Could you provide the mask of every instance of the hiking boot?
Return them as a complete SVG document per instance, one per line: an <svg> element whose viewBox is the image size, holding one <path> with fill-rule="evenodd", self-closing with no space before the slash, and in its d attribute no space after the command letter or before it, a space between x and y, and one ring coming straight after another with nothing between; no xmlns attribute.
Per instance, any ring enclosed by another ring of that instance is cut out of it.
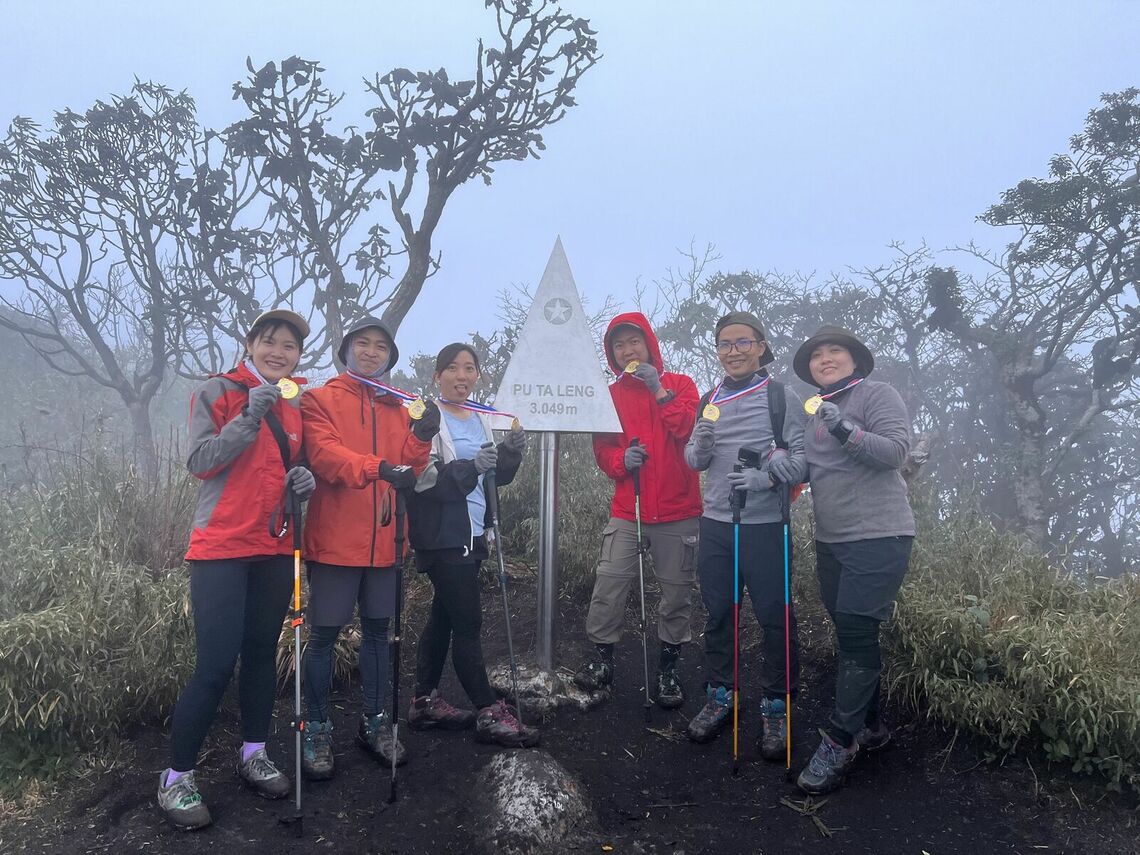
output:
<svg viewBox="0 0 1140 855"><path fill-rule="evenodd" d="M302 771L307 780L327 780L332 778L334 773L334 762L331 721L306 721L302 733Z"/></svg>
<svg viewBox="0 0 1140 855"><path fill-rule="evenodd" d="M591 692L611 686L614 678L613 645L600 645L595 645L595 655L573 676L573 682L581 688Z"/></svg>
<svg viewBox="0 0 1140 855"><path fill-rule="evenodd" d="M890 743L892 736L891 732L881 720L874 728L864 726L855 737L860 749L867 752L875 752L884 748Z"/></svg>
<svg viewBox="0 0 1140 855"><path fill-rule="evenodd" d="M472 711L455 707L442 698L435 689L430 694L414 698L409 708L407 716L408 725L414 730L438 729L443 730L461 730L469 728L475 724L476 714Z"/></svg>
<svg viewBox="0 0 1140 855"><path fill-rule="evenodd" d="M764 698L761 703L762 731L760 746L760 753L763 759L771 761L786 760L787 721L785 700Z"/></svg>
<svg viewBox="0 0 1140 855"><path fill-rule="evenodd" d="M844 778L859 750L859 742L853 742L851 748L845 748L825 733L822 733L822 740L811 760L798 777L797 784L803 792L813 795L818 795L828 793L842 786Z"/></svg>
<svg viewBox="0 0 1140 855"><path fill-rule="evenodd" d="M493 704L483 708L478 712L475 737L478 742L493 743L506 747L533 747L539 743L540 735L537 728L527 726L518 721L513 709L502 698Z"/></svg>
<svg viewBox="0 0 1140 855"><path fill-rule="evenodd" d="M656 702L662 708L668 710L677 709L683 705L685 698L683 688L674 667L660 670L658 677Z"/></svg>
<svg viewBox="0 0 1140 855"><path fill-rule="evenodd" d="M268 799L279 799L289 794L291 781L269 760L265 749L261 748L253 752L247 760L242 761L240 757L237 766L237 773L244 784L252 789L259 795Z"/></svg>
<svg viewBox="0 0 1140 855"><path fill-rule="evenodd" d="M388 713L382 713L375 715L362 715L356 741L366 749L383 765L389 767L393 766L393 756L397 766L406 763L407 755L404 746L395 740Z"/></svg>
<svg viewBox="0 0 1140 855"><path fill-rule="evenodd" d="M157 795L158 806L164 817L178 830L191 830L205 827L211 824L212 820L208 809L204 803L197 788L193 771L187 772L169 786L165 785L167 770L160 773L160 779Z"/></svg>
<svg viewBox="0 0 1140 855"><path fill-rule="evenodd" d="M731 715L733 700L733 691L724 687L707 686L706 691L706 703L699 713L689 722L686 732L690 740L700 743L708 742L715 738L724 727Z"/></svg>

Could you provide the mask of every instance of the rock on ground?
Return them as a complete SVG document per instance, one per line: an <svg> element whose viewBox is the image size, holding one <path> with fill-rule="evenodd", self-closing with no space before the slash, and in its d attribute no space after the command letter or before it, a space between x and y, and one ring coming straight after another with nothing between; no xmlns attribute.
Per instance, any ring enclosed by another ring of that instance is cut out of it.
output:
<svg viewBox="0 0 1140 855"><path fill-rule="evenodd" d="M601 834L583 785L546 752L537 750L516 750L497 753L479 774L475 790L482 814L488 818L489 832L479 841L485 851L499 853L553 853L593 847Z"/></svg>

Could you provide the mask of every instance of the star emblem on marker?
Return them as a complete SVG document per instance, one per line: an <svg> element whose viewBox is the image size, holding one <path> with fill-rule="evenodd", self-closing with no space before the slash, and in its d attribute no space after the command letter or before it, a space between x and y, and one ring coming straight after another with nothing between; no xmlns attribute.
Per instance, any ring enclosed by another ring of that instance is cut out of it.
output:
<svg viewBox="0 0 1140 855"><path fill-rule="evenodd" d="M555 297L546 302L543 308L543 312L547 321L553 324L558 325L566 323L569 319L572 313L571 307L568 301L560 297Z"/></svg>

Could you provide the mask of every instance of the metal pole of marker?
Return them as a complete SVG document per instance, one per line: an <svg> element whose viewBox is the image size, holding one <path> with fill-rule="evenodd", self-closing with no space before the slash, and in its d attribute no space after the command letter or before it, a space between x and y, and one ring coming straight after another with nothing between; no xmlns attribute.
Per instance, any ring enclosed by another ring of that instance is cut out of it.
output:
<svg viewBox="0 0 1140 855"><path fill-rule="evenodd" d="M539 483L540 499L538 555L539 563L537 602L536 650L538 667L544 671L552 671L554 663L554 618L557 602L557 572L558 464L559 438L556 432L542 432L540 446L540 476Z"/></svg>

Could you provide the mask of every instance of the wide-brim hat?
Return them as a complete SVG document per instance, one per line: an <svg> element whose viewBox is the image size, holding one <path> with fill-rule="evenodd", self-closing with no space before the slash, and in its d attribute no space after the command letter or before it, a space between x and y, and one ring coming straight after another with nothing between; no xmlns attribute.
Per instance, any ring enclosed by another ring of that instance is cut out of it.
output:
<svg viewBox="0 0 1140 855"><path fill-rule="evenodd" d="M372 316L367 316L354 321L346 330L337 352L339 361L343 365L347 365L351 340L355 334L369 328L378 328L388 339L390 347L390 354L388 363L384 370L385 372L391 370L397 363L399 356L399 351L392 333L386 324L379 318Z"/></svg>
<svg viewBox="0 0 1140 855"><path fill-rule="evenodd" d="M247 335L266 321L277 320L286 322L295 327L303 339L308 337L311 330L308 322L303 316L293 311L285 309L273 309L259 314L248 330Z"/></svg>
<svg viewBox="0 0 1140 855"><path fill-rule="evenodd" d="M724 327L735 324L742 324L753 328L756 332L758 339L766 344L764 355L760 359L761 368L775 360L771 345L767 340L764 328L760 320L751 313L743 311L733 311L718 319L713 336L717 338Z"/></svg>
<svg viewBox="0 0 1140 855"><path fill-rule="evenodd" d="M836 344L845 348L851 353L857 372L865 377L874 370L874 357L870 350L850 331L836 326L824 326L808 339L797 349L793 361L793 368L797 376L805 382L813 386L818 386L811 373L810 362L813 351L822 344Z"/></svg>

